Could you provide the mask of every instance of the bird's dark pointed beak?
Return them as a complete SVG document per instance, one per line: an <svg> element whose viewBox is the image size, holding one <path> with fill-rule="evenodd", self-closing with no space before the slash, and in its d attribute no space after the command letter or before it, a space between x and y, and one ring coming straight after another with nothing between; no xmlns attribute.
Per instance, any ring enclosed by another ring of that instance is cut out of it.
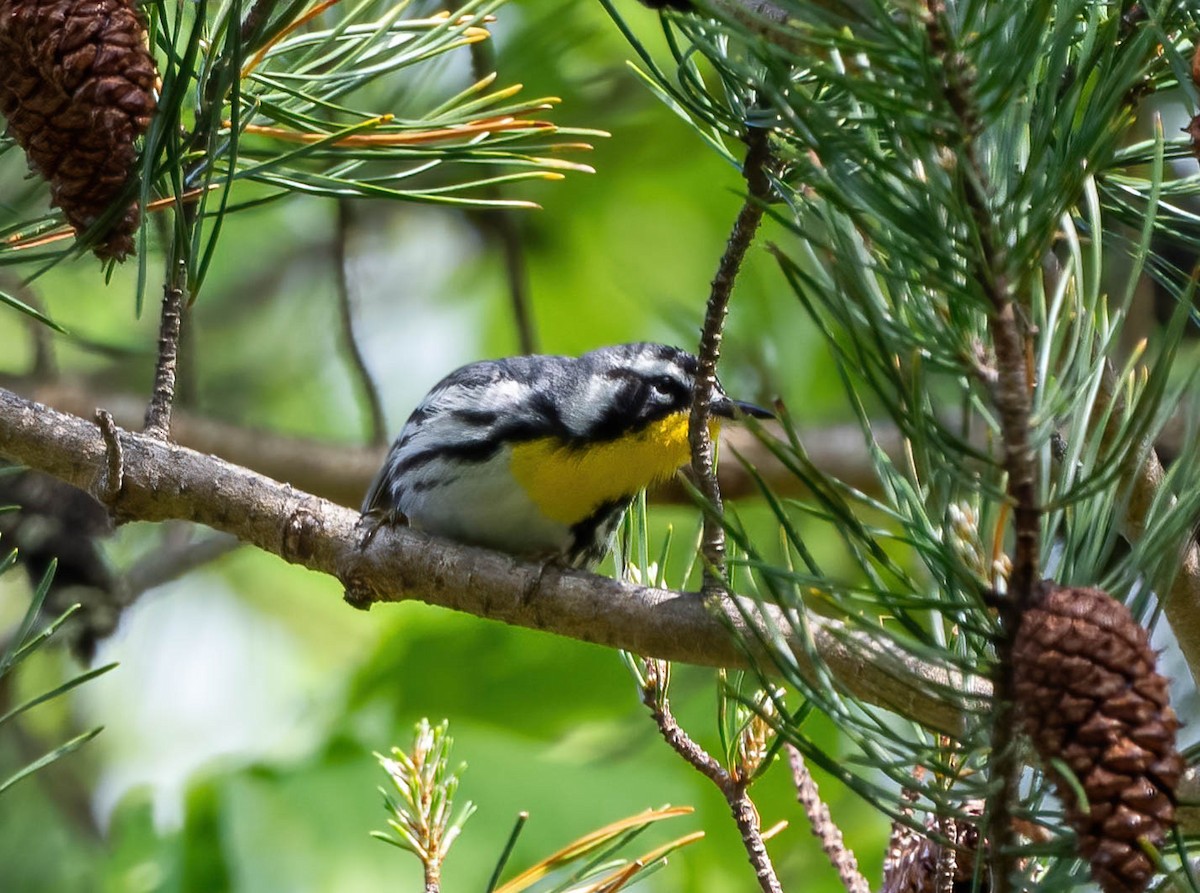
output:
<svg viewBox="0 0 1200 893"><path fill-rule="evenodd" d="M751 417L761 419L774 419L775 415L771 412L754 404L733 400L723 395L714 395L711 405L711 411L714 416L736 420L746 417Z"/></svg>

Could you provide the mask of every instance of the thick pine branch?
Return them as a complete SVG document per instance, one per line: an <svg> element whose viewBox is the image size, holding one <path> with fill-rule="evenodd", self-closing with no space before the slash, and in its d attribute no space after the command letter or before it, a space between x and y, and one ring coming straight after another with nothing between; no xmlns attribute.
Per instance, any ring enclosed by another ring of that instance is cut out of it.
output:
<svg viewBox="0 0 1200 893"><path fill-rule="evenodd" d="M108 507L123 520L188 520L223 531L288 561L339 578L357 603L414 600L649 656L706 666L747 667L754 660L769 665L766 653L745 652L757 639L734 605L727 604L720 615L709 612L696 594L642 587L583 572L566 571L520 562L506 555L435 539L407 528L384 527L364 548L358 513L220 459L135 433L117 430L122 456L122 488ZM813 651L849 694L954 736L963 730L961 705L933 696L934 691L955 692L981 709L991 691L985 681L895 653L894 647L827 619L812 615L807 622ZM96 423L50 409L0 388L0 456L47 473L101 497L111 454ZM809 653L798 639L790 643L799 668L816 682ZM789 623L771 606L750 606L748 610L768 613L774 629L789 629Z"/></svg>

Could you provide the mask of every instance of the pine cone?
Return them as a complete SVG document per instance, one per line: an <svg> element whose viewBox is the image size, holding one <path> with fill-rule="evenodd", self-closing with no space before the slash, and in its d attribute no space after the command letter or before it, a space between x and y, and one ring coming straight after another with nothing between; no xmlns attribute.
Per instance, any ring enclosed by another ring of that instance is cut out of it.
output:
<svg viewBox="0 0 1200 893"><path fill-rule="evenodd" d="M1065 806L1069 820L1078 835L1080 853L1091 862L1092 877L1106 893L1135 893L1146 889L1155 867L1140 846L1141 840L1160 848L1175 818L1175 791L1185 766L1174 744L1178 722L1168 702L1167 680L1155 671L1156 654L1150 648L1147 634L1125 606L1098 589L1063 588L1045 582L1038 603L1023 616L1013 653L1016 710ZM1052 767L1055 758L1068 765L1086 793L1090 811L1083 811L1071 784Z"/></svg>
<svg viewBox="0 0 1200 893"><path fill-rule="evenodd" d="M8 129L27 154L30 165L50 183L52 204L60 207L78 235L92 225L124 191L136 169L135 139L145 132L156 105L156 67L147 47L146 24L132 0L0 0L0 111L8 121ZM93 250L102 259L123 259L134 250L133 237L140 218L136 202L118 216Z"/></svg>
<svg viewBox="0 0 1200 893"><path fill-rule="evenodd" d="M925 820L926 833L922 834L903 822L894 822L884 863L884 877L879 893L936 893L941 890L966 891L974 890L976 858L980 851L979 822L984 812L983 801L973 800L964 805L963 812L968 819L939 818L932 815ZM983 871L978 893L989 893L991 888L988 873ZM940 834L954 844L950 848L935 838Z"/></svg>

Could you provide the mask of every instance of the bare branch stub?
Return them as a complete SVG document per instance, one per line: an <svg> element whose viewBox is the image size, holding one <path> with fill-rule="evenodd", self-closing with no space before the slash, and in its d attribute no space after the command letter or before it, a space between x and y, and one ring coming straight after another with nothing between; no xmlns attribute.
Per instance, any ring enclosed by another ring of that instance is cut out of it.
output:
<svg viewBox="0 0 1200 893"><path fill-rule="evenodd" d="M111 414L103 409L96 409L95 420L100 430L105 446L107 465L102 485L97 495L112 514L116 514L115 507L124 486L124 458L118 430Z"/></svg>

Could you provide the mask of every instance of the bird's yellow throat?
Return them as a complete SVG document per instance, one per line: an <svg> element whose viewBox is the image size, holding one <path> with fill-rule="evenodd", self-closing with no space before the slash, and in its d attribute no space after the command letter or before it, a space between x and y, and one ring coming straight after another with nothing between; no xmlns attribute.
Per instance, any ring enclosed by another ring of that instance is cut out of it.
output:
<svg viewBox="0 0 1200 893"><path fill-rule="evenodd" d="M679 412L653 423L641 430L613 440L580 447L566 445L554 436L514 444L511 461L512 473L538 508L550 519L568 525L573 525L589 517L603 504L634 496L642 489L671 475L689 460L688 412ZM716 437L720 423L712 419L709 424L710 436Z"/></svg>

